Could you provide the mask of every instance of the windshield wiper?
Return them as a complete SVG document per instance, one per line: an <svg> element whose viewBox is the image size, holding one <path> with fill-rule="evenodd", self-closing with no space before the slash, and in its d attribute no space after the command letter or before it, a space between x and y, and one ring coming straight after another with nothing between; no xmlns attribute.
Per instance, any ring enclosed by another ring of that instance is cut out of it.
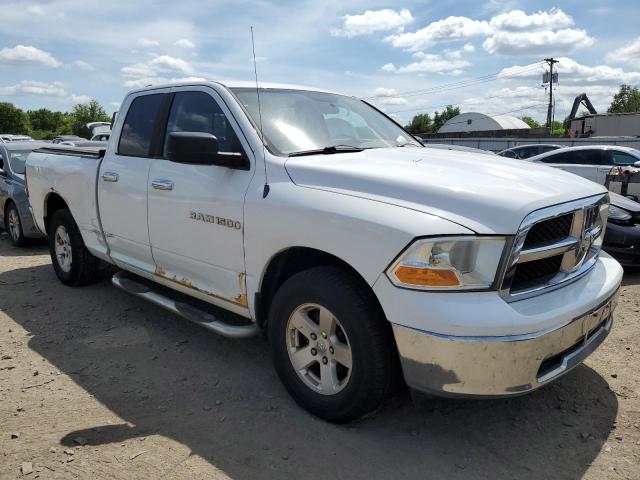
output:
<svg viewBox="0 0 640 480"><path fill-rule="evenodd" d="M330 146L319 149L315 149L303 151L289 153L288 156L291 157L312 155L321 154L326 155L331 154L342 153L355 152L359 152L365 150L362 148L346 145L337 145L335 146Z"/></svg>

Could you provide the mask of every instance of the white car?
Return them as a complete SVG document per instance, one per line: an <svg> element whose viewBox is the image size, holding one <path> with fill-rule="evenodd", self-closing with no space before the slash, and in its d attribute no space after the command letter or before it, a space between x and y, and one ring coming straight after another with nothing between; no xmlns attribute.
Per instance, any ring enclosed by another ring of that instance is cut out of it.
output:
<svg viewBox="0 0 640 480"><path fill-rule="evenodd" d="M604 185L607 173L615 166L640 166L640 151L631 147L603 145L571 147L561 148L532 157L524 160L530 162L546 164L575 174L600 184Z"/></svg>
<svg viewBox="0 0 640 480"><path fill-rule="evenodd" d="M75 287L97 280L100 260L122 269L112 280L116 286L228 337L245 337L266 329L275 367L286 388L300 405L326 420L342 422L358 418L379 406L401 374L410 387L437 395L457 397L519 396L554 380L581 363L610 333L623 268L600 248L607 221L608 195L603 187L565 172L484 154L425 148L391 119L358 98L305 87L262 85L257 96L256 84L203 82L143 88L127 94L106 150L51 147L32 153L26 162L29 197L37 227L48 234L53 267L61 282ZM229 313L222 317L207 305L225 308Z"/></svg>

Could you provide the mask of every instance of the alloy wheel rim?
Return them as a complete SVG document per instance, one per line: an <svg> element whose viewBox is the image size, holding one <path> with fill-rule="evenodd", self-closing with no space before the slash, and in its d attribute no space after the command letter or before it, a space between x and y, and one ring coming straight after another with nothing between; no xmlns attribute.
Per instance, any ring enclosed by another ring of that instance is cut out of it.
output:
<svg viewBox="0 0 640 480"><path fill-rule="evenodd" d="M308 388L323 395L335 395L344 389L348 384L352 371L352 350L345 330L340 322L332 312L325 307L317 304L310 303L301 305L294 310L287 322L286 337L287 350L291 364L299 377Z"/></svg>
<svg viewBox="0 0 640 480"><path fill-rule="evenodd" d="M54 239L54 248L57 262L60 268L66 273L70 272L72 260L72 252L70 239L66 229L62 224L56 228Z"/></svg>
<svg viewBox="0 0 640 480"><path fill-rule="evenodd" d="M9 211L8 216L9 232L13 240L16 241L19 239L20 233L19 229L20 225L20 221L15 209L11 208Z"/></svg>

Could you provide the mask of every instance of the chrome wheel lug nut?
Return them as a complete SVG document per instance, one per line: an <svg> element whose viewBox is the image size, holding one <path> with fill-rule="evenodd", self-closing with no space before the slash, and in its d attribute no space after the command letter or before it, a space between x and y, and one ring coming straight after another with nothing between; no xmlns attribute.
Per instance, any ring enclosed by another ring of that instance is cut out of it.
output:
<svg viewBox="0 0 640 480"><path fill-rule="evenodd" d="M326 332L322 332L322 336L323 338L327 338L327 336Z"/></svg>
<svg viewBox="0 0 640 480"><path fill-rule="evenodd" d="M323 357L322 359L322 363L326 365L328 362L328 361L327 357Z"/></svg>
<svg viewBox="0 0 640 480"><path fill-rule="evenodd" d="M334 349L333 347L329 347L329 351L332 355L334 353Z"/></svg>
<svg viewBox="0 0 640 480"><path fill-rule="evenodd" d="M314 348L311 349L311 353L314 357L317 353L317 350Z"/></svg>
<svg viewBox="0 0 640 480"><path fill-rule="evenodd" d="M310 335L312 340L316 340L317 339L317 335L315 333L311 333L311 335Z"/></svg>

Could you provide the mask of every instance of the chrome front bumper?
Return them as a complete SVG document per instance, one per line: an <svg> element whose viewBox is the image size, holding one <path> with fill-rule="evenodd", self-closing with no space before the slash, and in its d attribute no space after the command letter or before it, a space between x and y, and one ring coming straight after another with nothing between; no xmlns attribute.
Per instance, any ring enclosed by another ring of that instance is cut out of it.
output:
<svg viewBox="0 0 640 480"><path fill-rule="evenodd" d="M522 335L486 337L451 336L427 332L395 324L393 330L400 354L404 377L410 387L433 395L453 397L496 397L522 394L540 387L566 373L578 365L600 345L610 332L618 296L618 290L598 307L558 328Z"/></svg>

